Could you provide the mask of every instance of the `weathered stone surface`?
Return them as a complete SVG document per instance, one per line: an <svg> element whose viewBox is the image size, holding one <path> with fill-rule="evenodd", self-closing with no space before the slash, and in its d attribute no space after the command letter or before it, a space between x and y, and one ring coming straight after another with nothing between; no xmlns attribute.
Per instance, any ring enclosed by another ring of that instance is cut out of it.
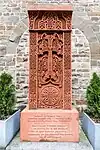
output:
<svg viewBox="0 0 100 150"><path fill-rule="evenodd" d="M0 56L4 56L6 53L6 45L0 45Z"/></svg>
<svg viewBox="0 0 100 150"><path fill-rule="evenodd" d="M100 60L97 61L97 66L100 67Z"/></svg>
<svg viewBox="0 0 100 150"><path fill-rule="evenodd" d="M91 65L96 67L97 65L97 60L95 59L96 60L92 59L91 61Z"/></svg>
<svg viewBox="0 0 100 150"><path fill-rule="evenodd" d="M92 43L90 43L90 48L91 48L91 54L97 55L96 54L100 54L100 45L99 42L92 42ZM94 56L92 55L92 56ZM93 58L93 57L92 58Z"/></svg>
<svg viewBox="0 0 100 150"><path fill-rule="evenodd" d="M19 22L21 23L17 24L17 26L14 30L14 31L10 37L9 40L14 42L18 43L22 34L27 28L27 27L23 22Z"/></svg>
<svg viewBox="0 0 100 150"><path fill-rule="evenodd" d="M89 42L93 42L97 41L97 40L96 36L95 36L93 31L91 27L91 26L88 25L84 27L84 33L86 36ZM82 29L82 28L81 27L81 29Z"/></svg>
<svg viewBox="0 0 100 150"><path fill-rule="evenodd" d="M16 51L17 43L9 41L7 45L7 54L16 54Z"/></svg>
<svg viewBox="0 0 100 150"><path fill-rule="evenodd" d="M19 43L20 38L21 37L17 35L19 34L13 33L12 33L9 39L9 41L17 43Z"/></svg>
<svg viewBox="0 0 100 150"><path fill-rule="evenodd" d="M28 28L28 17L25 17L22 21Z"/></svg>
<svg viewBox="0 0 100 150"><path fill-rule="evenodd" d="M15 24L19 21L19 17L17 16L9 16L7 22L9 22Z"/></svg>
<svg viewBox="0 0 100 150"><path fill-rule="evenodd" d="M0 57L0 68L4 66L5 66L6 61L5 63L5 57Z"/></svg>
<svg viewBox="0 0 100 150"><path fill-rule="evenodd" d="M0 30L5 30L5 26L1 25L0 26Z"/></svg>
<svg viewBox="0 0 100 150"><path fill-rule="evenodd" d="M100 27L98 23L98 25L95 24L93 25L92 26L94 32L99 32L100 31Z"/></svg>
<svg viewBox="0 0 100 150"><path fill-rule="evenodd" d="M100 18L96 16L95 18L94 16L90 18L92 19L90 20L97 22L99 19Z"/></svg>
<svg viewBox="0 0 100 150"><path fill-rule="evenodd" d="M96 34L99 41L100 43L100 27L99 25L99 30L97 34Z"/></svg>
<svg viewBox="0 0 100 150"><path fill-rule="evenodd" d="M8 56L10 55L6 56L6 62L7 66L15 66L15 59L14 55L10 56L12 55Z"/></svg>

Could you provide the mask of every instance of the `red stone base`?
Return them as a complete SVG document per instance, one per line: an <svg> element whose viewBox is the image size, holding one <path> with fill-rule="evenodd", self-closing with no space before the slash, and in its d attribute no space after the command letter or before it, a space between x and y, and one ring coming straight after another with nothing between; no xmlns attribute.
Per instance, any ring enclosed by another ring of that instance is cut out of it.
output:
<svg viewBox="0 0 100 150"><path fill-rule="evenodd" d="M48 141L71 142L78 142L79 140L79 121L78 111L75 109L70 110L52 109L38 109L30 110L27 108L25 108L21 113L21 120L20 135L21 141L34 141L32 142L39 141Z"/></svg>

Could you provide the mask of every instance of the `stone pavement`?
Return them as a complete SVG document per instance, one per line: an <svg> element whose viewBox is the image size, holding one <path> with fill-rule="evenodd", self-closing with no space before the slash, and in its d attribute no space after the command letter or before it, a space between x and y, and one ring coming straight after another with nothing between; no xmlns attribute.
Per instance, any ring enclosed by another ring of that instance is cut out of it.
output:
<svg viewBox="0 0 100 150"><path fill-rule="evenodd" d="M20 140L19 133L18 133L6 149L7 150L93 150L92 146L91 145L84 134L81 128L80 137L80 141L79 143L75 143L59 142L20 142Z"/></svg>

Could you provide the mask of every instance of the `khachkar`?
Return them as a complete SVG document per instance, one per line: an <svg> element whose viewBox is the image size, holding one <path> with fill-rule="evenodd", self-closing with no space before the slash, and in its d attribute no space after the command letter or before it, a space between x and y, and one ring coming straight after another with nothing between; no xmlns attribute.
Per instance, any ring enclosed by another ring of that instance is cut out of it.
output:
<svg viewBox="0 0 100 150"><path fill-rule="evenodd" d="M28 9L29 21L30 47L29 54L29 99L27 108L21 112L21 140L24 141L70 141L77 142L79 141L78 124L78 114L77 110L72 108L71 100L72 100L71 74L71 32L72 28L71 26L72 14L72 10L71 6L60 5L56 6L48 5L34 5L29 11Z"/></svg>

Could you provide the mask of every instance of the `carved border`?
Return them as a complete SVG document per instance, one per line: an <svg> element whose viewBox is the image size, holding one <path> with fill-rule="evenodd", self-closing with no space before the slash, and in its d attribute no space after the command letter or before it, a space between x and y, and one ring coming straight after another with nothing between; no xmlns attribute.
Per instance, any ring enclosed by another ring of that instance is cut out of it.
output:
<svg viewBox="0 0 100 150"><path fill-rule="evenodd" d="M71 30L72 26L71 27L72 13L70 10L69 12L65 11L60 12L58 11L59 12L51 11L41 11L43 12L39 11L38 12L34 11L28 11L29 19L29 29L32 30L37 30L35 29L40 30L47 30L45 29L50 30L59 30L59 29L63 30L63 29L67 30ZM47 22L48 13L53 14L51 13L55 14L52 16L54 16L52 24L52 27L48 27L48 20ZM39 25L40 21L41 23L41 28Z"/></svg>
<svg viewBox="0 0 100 150"><path fill-rule="evenodd" d="M64 35L64 109L71 109L72 105L71 103L72 99L72 92L71 87L72 89L71 84L71 32L65 32Z"/></svg>
<svg viewBox="0 0 100 150"><path fill-rule="evenodd" d="M36 108L37 108L36 92L36 33L34 32L30 32L30 44L29 59L29 109Z"/></svg>

